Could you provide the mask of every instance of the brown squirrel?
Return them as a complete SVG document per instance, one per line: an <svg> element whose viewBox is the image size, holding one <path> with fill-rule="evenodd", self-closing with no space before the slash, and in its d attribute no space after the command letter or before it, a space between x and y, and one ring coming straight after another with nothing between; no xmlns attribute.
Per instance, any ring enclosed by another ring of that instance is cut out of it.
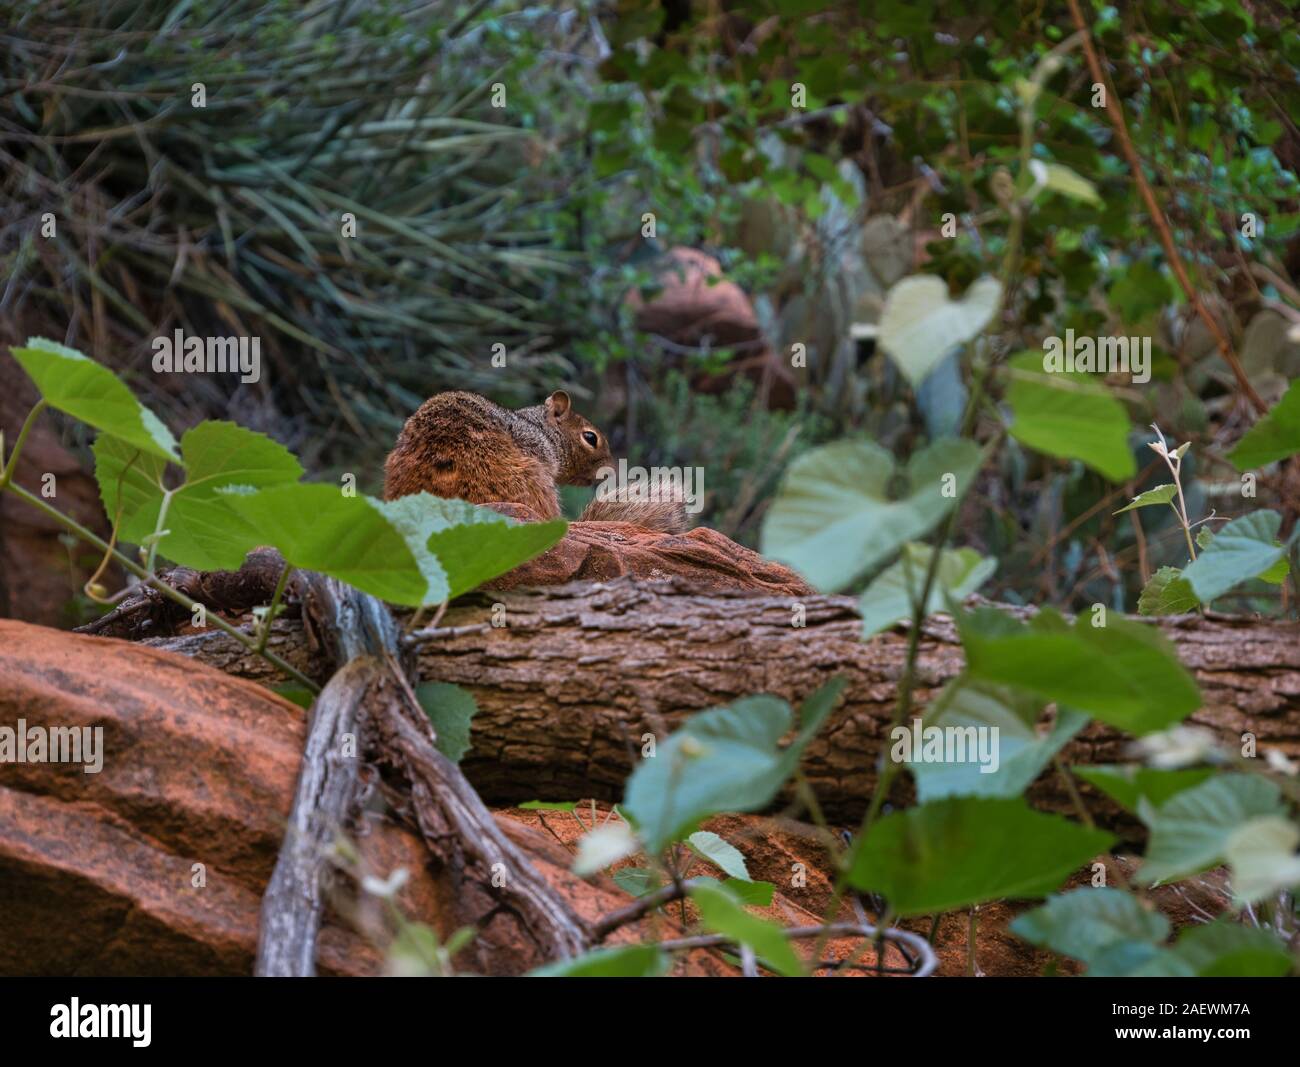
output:
<svg viewBox="0 0 1300 1067"><path fill-rule="evenodd" d="M569 395L562 390L553 392L543 404L516 410L504 408L477 394L461 391L440 393L429 399L407 420L385 465L384 498L390 500L422 491L444 498L459 498L472 503L509 502L524 505L545 521L561 515L556 485L594 485L601 469L614 467L606 436L572 408ZM581 521L625 522L664 532L682 532L688 523L683 499L660 500L634 496L620 500L594 499L579 517Z"/></svg>

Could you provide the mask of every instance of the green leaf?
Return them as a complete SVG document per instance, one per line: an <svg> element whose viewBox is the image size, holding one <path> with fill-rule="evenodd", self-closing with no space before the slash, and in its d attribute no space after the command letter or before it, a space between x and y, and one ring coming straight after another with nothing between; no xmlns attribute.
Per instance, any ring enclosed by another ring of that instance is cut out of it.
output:
<svg viewBox="0 0 1300 1067"><path fill-rule="evenodd" d="M1127 810L1136 813L1143 798L1151 807L1159 808L1176 794L1200 784L1215 772L1210 768L1159 769L1133 765L1071 766L1071 772L1100 790Z"/></svg>
<svg viewBox="0 0 1300 1067"><path fill-rule="evenodd" d="M761 881L744 880L737 878L726 878L721 885L732 894L742 905L766 908L771 906L775 890L775 886L771 882Z"/></svg>
<svg viewBox="0 0 1300 1067"><path fill-rule="evenodd" d="M1093 183L1079 175L1067 166L1053 163L1043 163L1037 160L1030 160L1030 168L1036 181L1040 182L1046 189L1063 195L1070 199L1084 202L1101 207L1102 201Z"/></svg>
<svg viewBox="0 0 1300 1067"><path fill-rule="evenodd" d="M1001 636L987 637L962 620L962 635L967 657L967 673L970 678L1014 686L1043 699L1084 711L1113 726L1137 735L1157 731L1182 720L1200 707L1201 697L1195 681L1181 664L1171 643L1153 626L1135 622L1112 613L1104 626L1093 626L1089 615L1080 615L1072 628L1054 609L1042 609L1027 626L1015 622L1013 631Z"/></svg>
<svg viewBox="0 0 1300 1067"><path fill-rule="evenodd" d="M787 977L796 977L804 974L802 963L791 947L780 926L746 912L739 901L723 888L703 884L692 889L689 895L700 911L701 923L705 928L728 937L741 944L749 946L766 966Z"/></svg>
<svg viewBox="0 0 1300 1067"><path fill-rule="evenodd" d="M1193 611L1200 606L1200 601L1180 570L1170 566L1163 566L1154 574L1144 587L1139 597L1138 610L1141 616L1160 616L1181 614Z"/></svg>
<svg viewBox="0 0 1300 1067"><path fill-rule="evenodd" d="M12 348L12 354L36 384L43 398L51 405L98 429L109 433L155 457L178 463L175 439L158 418L137 400L126 385L105 367L93 361L80 352L44 338L30 338L26 347Z"/></svg>
<svg viewBox="0 0 1300 1067"><path fill-rule="evenodd" d="M1147 942L1115 942L1094 953L1088 964L1088 977L1196 977L1196 972L1190 965L1175 955L1172 949Z"/></svg>
<svg viewBox="0 0 1300 1067"><path fill-rule="evenodd" d="M416 687L415 693L423 709L431 721L435 731L437 749L450 760L458 763L471 746L470 731L471 720L478 710L473 695L458 685L440 682L426 682Z"/></svg>
<svg viewBox="0 0 1300 1067"><path fill-rule="evenodd" d="M1169 934L1169 922L1160 912L1146 909L1131 893L1112 888L1082 887L1053 897L1043 906L1019 916L1011 924L1012 932L1032 943L1088 963L1101 951L1117 943L1132 942L1162 943Z"/></svg>
<svg viewBox="0 0 1300 1067"><path fill-rule="evenodd" d="M950 762L916 761L916 742L911 743L913 760L907 764L916 781L918 799L923 803L953 795L1019 796L1063 746L1088 723L1088 716L1068 708L1059 711L1050 732L1041 735L1035 726L1043 701L1012 689L959 676L948 683L933 704L925 710L924 728L984 731L982 736L995 739L992 748L993 760L983 763L973 758ZM900 758L897 742L890 755Z"/></svg>
<svg viewBox="0 0 1300 1067"><path fill-rule="evenodd" d="M421 511L419 530L427 532L426 546L446 573L448 584L447 599L455 598L533 558L557 543L564 535L568 524L562 520L533 523L520 523L488 508L475 506L464 501L443 499L420 493L387 503L385 508L391 519L397 508L407 507Z"/></svg>
<svg viewBox="0 0 1300 1067"><path fill-rule="evenodd" d="M881 893L899 916L940 913L989 900L1041 897L1055 889L1075 870L1108 848L1114 839L1107 833L1082 827L1061 817L1032 811L1021 798L959 797L930 802L881 818L856 848L849 879L855 887Z"/></svg>
<svg viewBox="0 0 1300 1067"><path fill-rule="evenodd" d="M1169 881L1195 874L1223 861L1227 844L1234 831L1258 816L1285 815L1278 787L1260 776L1241 773L1219 774L1197 786L1178 793L1157 809L1146 803L1139 803L1139 813L1151 830L1145 858L1139 874L1143 882Z"/></svg>
<svg viewBox="0 0 1300 1067"><path fill-rule="evenodd" d="M272 487L249 493L235 492L235 486L220 490L228 507L260 533L262 544L271 544L295 567L322 572L384 600L412 607L443 601L449 586L435 574L425 574L402 532L392 524L382 503L363 496L344 496L338 487L320 484L295 484Z"/></svg>
<svg viewBox="0 0 1300 1067"><path fill-rule="evenodd" d="M653 854L689 833L700 820L723 811L740 812L757 810L767 806L790 775L834 699L827 700L827 691L837 696L844 682L836 678L805 703L800 734L791 745L781 750L777 744L790 727L792 714L788 703L770 695L745 697L728 706L696 714L682 727L657 746L656 755L644 759L627 781L624 811L639 827L647 852Z"/></svg>
<svg viewBox="0 0 1300 1067"><path fill-rule="evenodd" d="M597 949L575 959L558 961L533 970L528 977L659 977L665 975L671 964L671 958L654 945L636 945L627 947Z"/></svg>
<svg viewBox="0 0 1300 1067"><path fill-rule="evenodd" d="M911 616L913 601L919 598L933 553L931 548L923 543L909 542L903 546L900 560L874 578L859 601L858 609L863 618L863 638L869 637ZM997 568L996 559L985 559L971 548L942 551L926 610L926 616L945 609L949 600L959 602L978 589Z"/></svg>
<svg viewBox="0 0 1300 1067"><path fill-rule="evenodd" d="M577 806L577 802L558 802L534 800L518 804L520 810L558 811L565 812L573 812Z"/></svg>
<svg viewBox="0 0 1300 1067"><path fill-rule="evenodd" d="M1258 580L1271 584L1278 585L1282 584L1290 573L1290 565L1288 560L1284 557L1279 559L1276 563L1265 571L1256 576ZM1274 541L1275 547L1284 548L1280 541Z"/></svg>
<svg viewBox="0 0 1300 1067"><path fill-rule="evenodd" d="M881 315L878 334L879 343L915 388L932 372L947 352L979 335L991 320L1000 302L1002 288L994 278L982 278L973 283L960 301L951 301L945 280L933 275L915 275L898 281L888 292Z"/></svg>
<svg viewBox="0 0 1300 1067"><path fill-rule="evenodd" d="M312 691L303 686L296 683L290 683L272 688L274 692L285 699L305 709L310 709L314 699Z"/></svg>
<svg viewBox="0 0 1300 1067"><path fill-rule="evenodd" d="M1294 962L1283 943L1274 935L1264 929L1239 924L1221 918L1211 923L1186 928L1171 951L1176 958L1189 966L1196 977L1281 977L1291 972Z"/></svg>
<svg viewBox="0 0 1300 1067"><path fill-rule="evenodd" d="M865 441L842 441L806 452L791 464L765 519L762 532L762 552L799 570L817 588L827 592L841 589L886 560L906 542L925 535L953 507L978 472L982 455L974 442L944 438L913 456L906 469L906 487L900 495L891 496L887 490L896 473L892 456L878 446Z"/></svg>
<svg viewBox="0 0 1300 1067"><path fill-rule="evenodd" d="M1275 895L1279 890L1288 890L1300 885L1300 856L1296 853L1300 842L1300 827L1288 819L1278 815L1265 815L1250 820L1233 831L1225 843L1224 856L1231 870L1234 895L1239 904L1253 903Z"/></svg>
<svg viewBox="0 0 1300 1067"><path fill-rule="evenodd" d="M1013 419L1009 433L1024 444L1047 455L1078 460L1115 483L1135 475L1137 466L1128 444L1129 420L1124 408L1101 382L1093 380L1083 373L1045 372L1043 352L1026 352L1010 359L1011 380L1006 395Z"/></svg>
<svg viewBox="0 0 1300 1067"><path fill-rule="evenodd" d="M1149 314L1159 310L1174 299L1173 283L1160 270L1143 261L1136 261L1113 283L1108 294L1110 306L1118 312L1125 323L1138 323Z"/></svg>
<svg viewBox="0 0 1300 1067"><path fill-rule="evenodd" d="M1113 513L1117 514L1144 507L1162 504L1169 504L1177 493L1177 486L1171 483L1155 487L1140 494L1132 500L1129 504Z"/></svg>
<svg viewBox="0 0 1300 1067"><path fill-rule="evenodd" d="M1233 520L1218 531L1209 545L1183 572L1183 576L1203 604L1207 604L1236 586L1270 570L1284 555L1286 549L1275 542L1281 519L1276 512L1262 509Z"/></svg>
<svg viewBox="0 0 1300 1067"><path fill-rule="evenodd" d="M715 833L707 831L697 831L688 838L688 846L700 857L714 864L732 878L747 882L751 880L748 873L743 855L737 849Z"/></svg>
<svg viewBox="0 0 1300 1067"><path fill-rule="evenodd" d="M1300 379L1292 380L1285 395L1269 412L1246 433L1227 457L1239 471L1247 471L1287 457L1300 451Z"/></svg>
<svg viewBox="0 0 1300 1067"><path fill-rule="evenodd" d="M219 489L230 486L264 487L297 482L303 472L295 456L271 438L228 422L206 420L183 434L180 446L187 478L171 492L164 524L169 533L159 541L159 553L176 563L202 570L237 569L251 549L265 543L256 529L231 511ZM140 544L155 531L164 496L164 462L117 438L102 434L95 444L96 476L107 515L113 518L121 501L120 540Z"/></svg>

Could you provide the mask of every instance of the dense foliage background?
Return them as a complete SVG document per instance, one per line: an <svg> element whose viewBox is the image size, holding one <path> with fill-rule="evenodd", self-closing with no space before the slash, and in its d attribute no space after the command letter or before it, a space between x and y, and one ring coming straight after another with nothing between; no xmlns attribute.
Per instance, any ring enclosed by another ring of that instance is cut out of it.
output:
<svg viewBox="0 0 1300 1067"><path fill-rule="evenodd" d="M996 183L1020 151L1016 88L1074 28L1069 4L737 2L733 3L417 4L145 4L105 2L9 6L3 59L3 314L9 341L44 331L134 374L148 399L184 425L203 415L232 415L301 451L310 469L354 471L372 489L397 428L423 397L446 387L472 388L517 405L564 383L634 461L705 466L710 493L703 521L751 544L784 465L814 444L854 433L904 453L956 425L967 387L955 353L915 391L855 325L876 322L886 287L914 269L942 277L955 294L1002 263L1008 231ZM1140 550L1132 525L1108 506L1152 483L1147 424L1198 445L1188 463L1189 509L1203 515L1237 483L1221 452L1253 414L1203 323L1188 306L1080 52L1062 61L1034 106L1033 157L1067 166L1096 185L1100 203L1051 195L1024 221L1023 249L993 344L1010 353L1066 331L1153 337L1154 381L1123 390L1140 475L1117 486L1084 465L1037 458L1009 439L964 511L963 539L1002 561L993 592L1006 599L1132 606L1146 570L1175 560L1178 525L1158 519ZM1206 2L1090 7L1085 16L1190 280L1230 337L1259 396L1272 403L1300 364L1300 345L1286 336L1300 254L1298 33L1289 4ZM640 329L628 291L661 292L667 250L703 250L750 299L756 332L699 331L686 344ZM178 326L196 333L257 333L271 364L260 385L164 380L148 372L149 340ZM31 222L50 209L62 220L55 242L34 239ZM1296 489L1277 475L1260 491L1290 505ZM353 211L363 239L341 239L338 217ZM207 107L191 106L193 83L206 85ZM490 365L496 343L510 352L506 369ZM791 366L793 345L806 346L806 366ZM984 416L980 439L1000 435Z"/></svg>

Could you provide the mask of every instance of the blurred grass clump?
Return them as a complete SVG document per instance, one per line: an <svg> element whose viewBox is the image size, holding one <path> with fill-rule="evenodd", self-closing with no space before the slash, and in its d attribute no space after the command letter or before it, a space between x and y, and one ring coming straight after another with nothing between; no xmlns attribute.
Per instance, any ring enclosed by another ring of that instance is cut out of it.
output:
<svg viewBox="0 0 1300 1067"><path fill-rule="evenodd" d="M0 62L0 322L8 340L48 332L130 372L150 401L182 424L204 415L229 413L303 450L309 463L347 463L389 446L403 418L431 392L450 387L488 391L504 401L531 402L573 367L548 349L558 291L573 284L577 258L557 247L556 230L538 224L546 191L531 179L548 148L529 126L529 108L493 106L503 92L521 94L519 74L538 59L529 39L539 18L470 24L476 6L442 1L398 3L247 0L219 3L143 0L61 0L41 5L5 4ZM152 374L150 341L177 328L202 336L260 336L265 386L233 390L233 382ZM511 368L503 375L490 361L498 343ZM357 236L343 236L350 216Z"/></svg>

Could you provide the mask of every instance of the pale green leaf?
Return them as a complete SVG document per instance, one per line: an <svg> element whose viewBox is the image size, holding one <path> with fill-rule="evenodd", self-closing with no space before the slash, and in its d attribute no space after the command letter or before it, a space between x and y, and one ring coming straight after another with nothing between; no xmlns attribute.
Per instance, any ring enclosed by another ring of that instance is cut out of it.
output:
<svg viewBox="0 0 1300 1067"><path fill-rule="evenodd" d="M906 542L924 535L955 505L978 471L982 456L975 443L946 438L914 455L906 468L905 487L894 497L886 491L895 472L891 455L872 443L846 440L807 452L791 464L765 519L762 534L762 552L799 570L814 586L825 591L839 590L888 559Z"/></svg>
<svg viewBox="0 0 1300 1067"><path fill-rule="evenodd" d="M731 877L744 881L750 881L744 858L740 851L715 833L708 831L697 831L688 837L688 846L698 855L714 864Z"/></svg>
<svg viewBox="0 0 1300 1067"><path fill-rule="evenodd" d="M1239 904L1254 903L1300 885L1300 856L1296 853L1300 844L1300 827L1282 815L1264 815L1250 820L1235 829L1228 837L1224 849L1224 857L1231 870L1234 895Z"/></svg>
<svg viewBox="0 0 1300 1067"><path fill-rule="evenodd" d="M1269 571L1285 555L1285 549L1276 539L1282 517L1275 512L1262 509L1233 520L1218 530L1210 544L1183 572L1183 576L1202 603L1207 604L1242 583Z"/></svg>
<svg viewBox="0 0 1300 1067"><path fill-rule="evenodd" d="M903 546L900 559L872 580L860 599L858 609L863 619L863 637L869 637L911 616L913 601L919 598L933 553L930 547L922 543L909 542ZM925 611L926 616L945 609L950 599L958 603L977 590L997 568L997 560L983 558L971 548L942 551Z"/></svg>
<svg viewBox="0 0 1300 1067"><path fill-rule="evenodd" d="M961 300L950 300L946 281L934 275L915 275L901 280L888 291L880 319L878 338L880 345L899 367L914 387L918 386L934 369L947 352L979 335L991 320L1000 303L1001 287L994 278L981 278L972 284Z"/></svg>
<svg viewBox="0 0 1300 1067"><path fill-rule="evenodd" d="M1065 165L1031 160L1030 166L1036 181L1043 185L1045 189L1058 193L1070 199L1088 203L1094 206L1101 206L1102 202L1094 184Z"/></svg>
<svg viewBox="0 0 1300 1067"><path fill-rule="evenodd" d="M710 931L724 935L741 944L750 946L764 965L787 977L803 975L803 967L779 925L750 914L735 897L720 886L702 885L691 888L690 897L699 910L702 925Z"/></svg>
<svg viewBox="0 0 1300 1067"><path fill-rule="evenodd" d="M949 682L924 715L920 751L925 757L925 730L960 730L967 749L964 758L942 760L918 759L914 725L903 725L912 735L909 768L916 780L918 798L922 803L953 795L1020 796L1052 759L1089 721L1086 715L1068 708L1059 711L1050 730L1040 733L1036 724L1044 702L1007 687L971 680L963 675ZM891 758L898 760L904 753L891 733ZM977 746L979 737L987 739L982 748Z"/></svg>
<svg viewBox="0 0 1300 1067"><path fill-rule="evenodd" d="M671 966L671 957L653 945L634 945L621 947L597 949L574 959L558 961L530 971L528 977L631 977L638 978L663 976Z"/></svg>
<svg viewBox="0 0 1300 1067"><path fill-rule="evenodd" d="M1132 942L1162 943L1169 934L1169 922L1160 912L1147 908L1131 893L1112 888L1096 887L1081 887L1051 898L1045 905L1017 917L1011 924L1012 932L1032 943L1088 963L1100 952L1117 943Z"/></svg>
<svg viewBox="0 0 1300 1067"><path fill-rule="evenodd" d="M1139 874L1143 882L1169 881L1195 874L1223 861L1228 840L1237 829L1259 816L1284 816L1278 786L1258 776L1242 773L1228 773L1215 776L1197 786L1179 792L1159 808L1140 802L1139 813L1151 830L1144 862Z"/></svg>

